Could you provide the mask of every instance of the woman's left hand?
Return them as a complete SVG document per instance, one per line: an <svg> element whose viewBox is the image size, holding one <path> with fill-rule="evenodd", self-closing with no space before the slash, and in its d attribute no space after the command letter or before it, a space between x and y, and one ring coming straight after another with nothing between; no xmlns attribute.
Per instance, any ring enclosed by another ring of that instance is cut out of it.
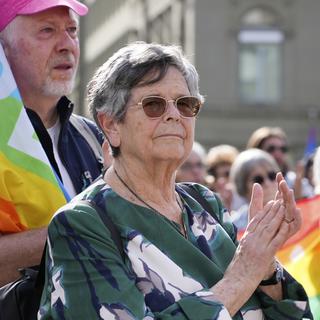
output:
<svg viewBox="0 0 320 320"><path fill-rule="evenodd" d="M275 197L275 200L281 200L282 204L285 208L285 215L284 219L282 223L288 224L288 231L285 238L285 242L292 236L300 229L302 222L301 214L300 209L297 208L296 204L293 190L289 188L282 174L278 173L276 178L278 185L278 190Z"/></svg>

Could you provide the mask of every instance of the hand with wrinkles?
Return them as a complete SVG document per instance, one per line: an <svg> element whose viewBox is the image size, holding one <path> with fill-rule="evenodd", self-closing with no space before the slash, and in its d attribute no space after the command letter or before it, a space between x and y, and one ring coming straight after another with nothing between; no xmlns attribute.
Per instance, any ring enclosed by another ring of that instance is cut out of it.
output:
<svg viewBox="0 0 320 320"><path fill-rule="evenodd" d="M275 254L290 237L298 231L301 225L301 217L299 209L297 209L293 192L289 187L279 172L277 176L278 190L274 200L270 201L263 207L263 191L261 186L257 183L253 186L249 210L249 215L250 221L244 234L240 241L234 257L226 271L223 279L216 285L212 289L216 298L224 303L227 307L230 313L234 314L248 299L259 285L262 280L270 277L274 271ZM282 297L282 286L280 282L278 284L266 287L259 287L274 299L279 301Z"/></svg>
<svg viewBox="0 0 320 320"><path fill-rule="evenodd" d="M294 191L289 188L281 173L278 173L277 175L278 191L275 198L281 200L283 205L285 208L285 216L284 220L288 225L289 230L285 241L295 234L301 227L302 221L301 212L300 214L300 209L297 208L295 200Z"/></svg>
<svg viewBox="0 0 320 320"><path fill-rule="evenodd" d="M278 190L274 200L269 202L263 207L263 194L261 186L257 184L254 185L249 209L249 217L250 221L245 233L239 244L239 250L248 251L248 255L252 255L256 256L257 261L261 268L256 268L256 272L265 279L272 275L274 268L274 256L276 253L288 239L300 229L301 225L301 216L300 211L296 206L293 190L289 188L281 173L277 173ZM264 267L268 268L264 271Z"/></svg>

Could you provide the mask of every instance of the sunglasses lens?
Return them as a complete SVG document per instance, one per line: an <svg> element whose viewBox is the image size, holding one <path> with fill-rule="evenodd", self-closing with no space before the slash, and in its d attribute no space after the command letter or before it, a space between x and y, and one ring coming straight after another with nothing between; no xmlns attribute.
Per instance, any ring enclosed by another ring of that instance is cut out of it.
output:
<svg viewBox="0 0 320 320"><path fill-rule="evenodd" d="M276 179L276 172L272 171L268 172L268 177L270 181L275 181Z"/></svg>
<svg viewBox="0 0 320 320"><path fill-rule="evenodd" d="M199 112L201 105L201 103L199 99L195 97L189 96L191 97L182 97L177 99L176 101L176 105L181 115L185 117L195 117Z"/></svg>
<svg viewBox="0 0 320 320"><path fill-rule="evenodd" d="M276 147L272 145L270 146L265 150L269 153L273 153L276 149Z"/></svg>
<svg viewBox="0 0 320 320"><path fill-rule="evenodd" d="M280 152L287 153L288 151L288 147L286 146L277 146L271 145L265 150L269 153L273 153L277 150L282 151Z"/></svg>
<svg viewBox="0 0 320 320"><path fill-rule="evenodd" d="M155 96L150 96L142 99L141 103L144 111L147 116L151 118L157 118L162 116L166 110L167 103L166 99L161 97ZM181 97L176 100L176 104L177 108L182 116L187 117L192 117L196 116L199 112L201 106L201 102L198 98L190 96L191 97L185 96L187 97Z"/></svg>
<svg viewBox="0 0 320 320"><path fill-rule="evenodd" d="M160 97L147 97L142 99L142 106L145 113L148 117L153 118L157 118L161 116L162 116L165 111L166 107L166 103L167 103L165 99Z"/></svg>
<svg viewBox="0 0 320 320"><path fill-rule="evenodd" d="M260 175L257 175L252 178L252 182L255 183L264 184L266 178L264 176ZM268 179L272 182L276 180L276 172L272 171L271 171L267 173L267 179Z"/></svg>

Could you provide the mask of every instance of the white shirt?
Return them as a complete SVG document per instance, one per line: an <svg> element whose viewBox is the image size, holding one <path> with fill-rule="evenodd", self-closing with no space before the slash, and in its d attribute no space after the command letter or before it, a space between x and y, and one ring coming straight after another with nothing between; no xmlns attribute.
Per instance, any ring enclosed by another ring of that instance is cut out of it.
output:
<svg viewBox="0 0 320 320"><path fill-rule="evenodd" d="M53 127L47 129L49 135L50 135L53 146L54 157L58 166L62 179L63 184L68 193L71 198L75 196L77 194L74 187L70 177L65 167L61 161L60 157L58 153L58 141L61 129L61 126L59 118L54 125Z"/></svg>

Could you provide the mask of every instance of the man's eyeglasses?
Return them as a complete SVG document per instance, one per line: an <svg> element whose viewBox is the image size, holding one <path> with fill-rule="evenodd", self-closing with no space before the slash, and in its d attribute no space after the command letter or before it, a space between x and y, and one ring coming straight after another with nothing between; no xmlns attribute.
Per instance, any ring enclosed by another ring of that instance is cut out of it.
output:
<svg viewBox="0 0 320 320"><path fill-rule="evenodd" d="M272 145L268 146L265 150L269 153L273 153L277 150L281 151L283 153L287 153L289 149L288 150L288 146L279 146Z"/></svg>
<svg viewBox="0 0 320 320"><path fill-rule="evenodd" d="M178 98L174 100L167 100L160 96L146 96L141 101L136 104L143 107L144 112L148 117L153 118L158 118L162 116L166 111L168 107L168 102L173 102L182 117L195 117L199 113L202 103L198 97L192 96L183 96Z"/></svg>
<svg viewBox="0 0 320 320"><path fill-rule="evenodd" d="M261 175L257 175L253 177L252 177L251 181L254 183L264 184L265 180L268 179L272 182L276 180L276 173L275 171L272 171L268 172L266 176Z"/></svg>

